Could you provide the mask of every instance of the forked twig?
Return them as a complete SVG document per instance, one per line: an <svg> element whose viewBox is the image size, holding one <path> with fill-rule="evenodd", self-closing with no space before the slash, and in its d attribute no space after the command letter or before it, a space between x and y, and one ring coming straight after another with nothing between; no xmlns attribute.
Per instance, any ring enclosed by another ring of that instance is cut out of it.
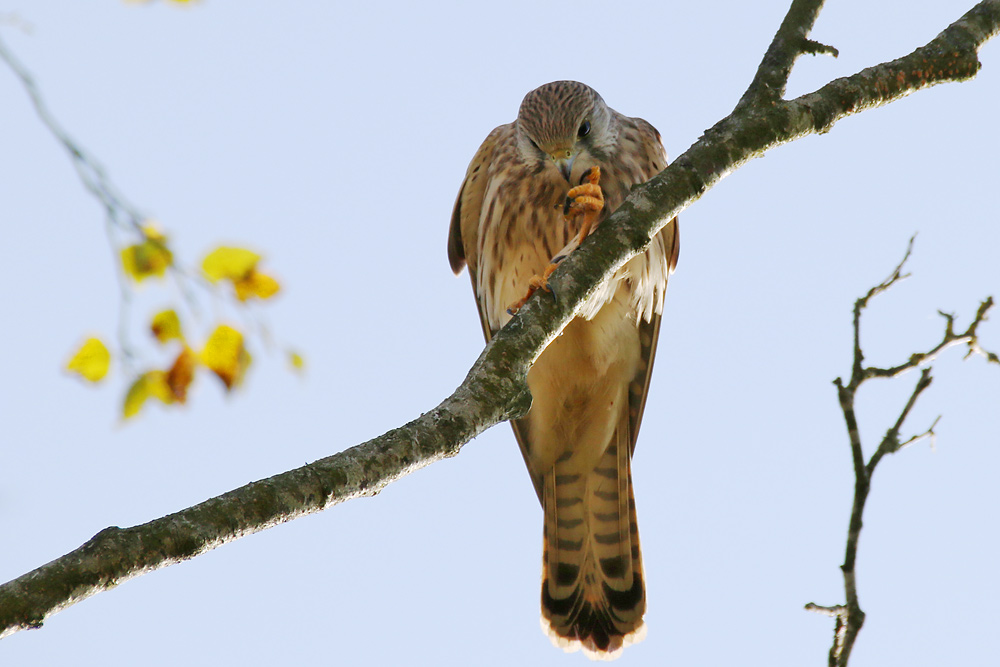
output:
<svg viewBox="0 0 1000 667"><path fill-rule="evenodd" d="M903 273L903 268L912 253L914 238L910 238L904 257L887 278L855 302L853 312L853 341L854 349L851 378L846 385L839 376L834 382L847 428L855 474L855 491L842 570L847 604L828 606L808 603L805 609L834 617L836 621L833 640L828 659L828 667L845 667L848 663L853 646L866 617L859 603L855 568L864 508L870 490L871 478L877 465L884 457L925 439L930 439L933 447L939 417L924 431L901 441L900 431L920 395L932 382L930 363L941 351L958 344L967 344L969 349L966 358L975 353L985 357L988 362L1000 364L996 354L983 350L978 343L977 329L994 303L990 296L980 304L973 321L964 332L954 333L954 316L939 312L946 320L945 331L941 341L926 352L912 354L906 362L887 368L865 366L860 341L860 315L872 299L910 275ZM866 462L855 413L856 392L864 382L873 378L893 378L923 365L919 379L894 424L888 429L872 456Z"/></svg>

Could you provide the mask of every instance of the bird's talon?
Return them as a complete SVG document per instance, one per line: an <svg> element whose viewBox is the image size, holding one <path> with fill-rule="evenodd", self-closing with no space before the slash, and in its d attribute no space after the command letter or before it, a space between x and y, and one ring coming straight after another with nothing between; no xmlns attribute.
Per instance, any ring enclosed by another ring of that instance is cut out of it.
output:
<svg viewBox="0 0 1000 667"><path fill-rule="evenodd" d="M512 316L516 315L519 311L533 294L535 290L530 289L524 297L518 301L510 305L507 309L507 313Z"/></svg>
<svg viewBox="0 0 1000 667"><path fill-rule="evenodd" d="M579 215L583 216L578 236L578 243L582 242L593 228L605 204L603 192L599 184L600 170L596 165L584 174L580 185L570 189L567 194L567 201L563 211L567 222Z"/></svg>
<svg viewBox="0 0 1000 667"><path fill-rule="evenodd" d="M507 308L507 313L513 316L518 312L536 291L540 290L551 293L555 299L557 297L547 282L549 277L558 267L558 261L562 261L563 257L553 258L552 262L546 267L541 276L537 275L530 277L528 284L528 291L524 297Z"/></svg>

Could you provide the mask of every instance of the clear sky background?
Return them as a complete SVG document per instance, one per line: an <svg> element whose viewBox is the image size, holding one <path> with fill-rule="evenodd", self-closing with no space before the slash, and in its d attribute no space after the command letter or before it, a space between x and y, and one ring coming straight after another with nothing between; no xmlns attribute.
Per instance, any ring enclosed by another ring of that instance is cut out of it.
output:
<svg viewBox="0 0 1000 667"><path fill-rule="evenodd" d="M34 73L55 116L108 167L122 192L166 228L179 259L194 264L218 242L259 248L286 289L264 312L277 339L303 349L309 364L304 380L287 371L281 353L254 342L255 363L241 393L226 398L213 377L199 377L186 410L149 409L135 422L119 425L122 373L94 390L59 372L86 333L114 339L119 291L99 208L7 69L0 66L0 322L0 580L7 581L75 548L107 525L136 525L364 441L429 410L458 385L483 345L467 277L452 277L444 252L449 216L468 161L491 128L514 119L523 94L545 82L569 77L591 84L617 111L653 122L674 156L730 110L745 88L786 9L786 1L722 2L293 3L208 0L189 8L101 1L12 0L0 5L35 26L32 34L0 26L4 40ZM803 611L803 604L843 602L840 572L853 483L850 452L831 380L850 371L852 301L888 274L918 231L910 279L875 301L864 321L863 343L871 363L888 366L936 343L944 329L936 309L955 311L963 328L985 295L999 296L1000 44L989 43L976 81L939 87L843 121L831 133L782 147L727 178L682 215L680 267L670 283L656 369L633 471L649 589L648 640L626 652L620 665L825 665L833 620ZM501 424L460 453L366 498L266 531L102 593L0 643L1 665L349 664L582 665L586 660L551 648L538 625L542 516L509 427ZM852 665L995 665L1000 543L1000 369L952 350L935 365L935 380L912 415L906 433L922 430L943 413L935 451L924 443L883 461L874 478L858 562L861 602L868 615ZM789 92L794 95L922 46L974 1L830 0L813 36L840 49L841 58L806 57L796 66ZM913 373L860 394L859 413L869 451L897 415L918 376ZM177 297L154 284L134 301L136 340L142 321ZM1000 313L981 330L983 345L1000 348ZM143 342L150 363L165 360Z"/></svg>

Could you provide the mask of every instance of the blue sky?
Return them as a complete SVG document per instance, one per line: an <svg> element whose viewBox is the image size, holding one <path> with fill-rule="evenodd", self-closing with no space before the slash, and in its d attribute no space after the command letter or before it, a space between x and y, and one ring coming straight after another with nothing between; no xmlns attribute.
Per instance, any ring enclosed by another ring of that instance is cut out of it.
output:
<svg viewBox="0 0 1000 667"><path fill-rule="evenodd" d="M136 525L363 441L431 409L461 381L483 345L467 278L451 276L444 247L452 204L472 154L492 127L513 120L523 94L546 81L571 77L594 86L613 108L655 124L675 156L736 104L786 9L785 2L504 4L203 2L192 7L16 0L0 6L34 25L32 34L1 26L3 39L34 72L55 116L106 165L123 194L165 227L179 256L193 264L219 242L258 248L286 289L263 313L276 338L302 349L310 363L304 379L287 372L280 351L257 344L244 392L226 397L211 377L198 379L187 410L151 409L125 426L116 417L125 382L120 372L95 391L60 373L60 366L86 333L114 337L119 291L99 208L36 116L14 75L0 67L0 265L5 325L0 393L0 580L9 580L78 546L107 525ZM735 172L682 215L680 262L668 292L657 365L633 469L649 590L648 639L627 651L620 664L824 664L833 624L801 606L843 602L840 572L853 481L846 435L831 380L850 371L852 301L889 273L917 231L911 278L875 301L864 321L863 341L870 363L889 366L937 342L943 327L937 309L957 312L963 327L986 294L1000 295L996 110L1000 104L1000 50L989 43L976 81L938 87L842 122L830 133L783 147ZM0 642L0 663L12 665L323 664L585 664L552 648L538 627L542 516L510 430L503 424L470 443L459 456L424 469L382 492L224 546L200 558L132 580ZM922 444L884 461L875 474L857 566L862 603L868 615L852 665L995 665L1000 446L1000 370L952 351L941 359L906 431L920 431L942 413L935 450ZM829 2L812 36L840 48L840 59L804 57L791 77L793 95L924 45L973 2ZM918 378L912 374L862 391L858 412L869 449L892 422ZM178 298L168 289L150 286L133 301L136 340L142 320ZM980 330L984 346L1000 349L997 315Z"/></svg>

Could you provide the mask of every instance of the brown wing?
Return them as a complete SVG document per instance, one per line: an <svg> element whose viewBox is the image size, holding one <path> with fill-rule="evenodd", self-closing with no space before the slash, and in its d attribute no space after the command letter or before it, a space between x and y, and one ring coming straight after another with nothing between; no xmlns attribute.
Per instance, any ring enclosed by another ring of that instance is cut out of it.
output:
<svg viewBox="0 0 1000 667"><path fill-rule="evenodd" d="M634 452L643 415L660 331L661 315L654 312L649 322L641 320L639 326L641 353L641 364L629 387L629 421L631 441L631 451ZM638 118L630 118L636 134L634 138L637 144L645 150L638 151L645 154L639 162L639 182L644 182L652 178L666 167L667 161L659 132L648 122ZM679 228L678 219L674 218L654 239L651 246L660 245L669 274L675 270L679 255Z"/></svg>
<svg viewBox="0 0 1000 667"><path fill-rule="evenodd" d="M498 143L512 134L512 124L498 126L489 134L477 151L470 164L456 200L451 220L448 242L448 257L452 269L457 276L467 262L474 279L478 257L478 230L488 178L489 165L493 158Z"/></svg>
<svg viewBox="0 0 1000 667"><path fill-rule="evenodd" d="M488 178L489 166L494 156L497 144L512 135L512 124L496 127L486 138L471 161L456 200L451 220L448 241L448 256L451 267L456 276L467 263L478 313L487 343L493 334L485 318L477 287L478 244L479 226Z"/></svg>
<svg viewBox="0 0 1000 667"><path fill-rule="evenodd" d="M448 242L448 257L452 269L457 275L467 263L477 308L486 342L490 340L494 333L487 323L477 289L478 242L479 224L483 209L485 192L487 187L489 166L494 157L498 144L506 140L513 140L513 124L496 127L488 136L478 150L470 164L456 201L451 220ZM511 424L521 452L527 464L526 432L527 424L522 420L512 420ZM541 501L542 480L532 475L532 482Z"/></svg>
<svg viewBox="0 0 1000 667"><path fill-rule="evenodd" d="M456 274L467 264L485 339L488 343L494 332L487 323L477 289L476 276L478 261L478 233L488 182L489 165L494 158L498 145L513 139L513 124L507 124L494 129L480 147L469 166L453 211L448 242L448 254L451 267ZM657 131L647 121L621 117L628 127L632 153L630 164L611 165L618 176L618 182L623 188L610 199L617 200L615 207L626 195L632 185L644 182L659 173L666 165L666 156ZM649 322L640 321L641 365L629 386L629 421L632 452L635 445L646 401L660 327L660 315L654 313ZM663 229L653 243L658 244L671 273L676 265L679 248L676 218ZM511 424L523 456L528 463L526 442L527 420L513 420ZM542 497L542 480L532 475L532 481L540 501Z"/></svg>

